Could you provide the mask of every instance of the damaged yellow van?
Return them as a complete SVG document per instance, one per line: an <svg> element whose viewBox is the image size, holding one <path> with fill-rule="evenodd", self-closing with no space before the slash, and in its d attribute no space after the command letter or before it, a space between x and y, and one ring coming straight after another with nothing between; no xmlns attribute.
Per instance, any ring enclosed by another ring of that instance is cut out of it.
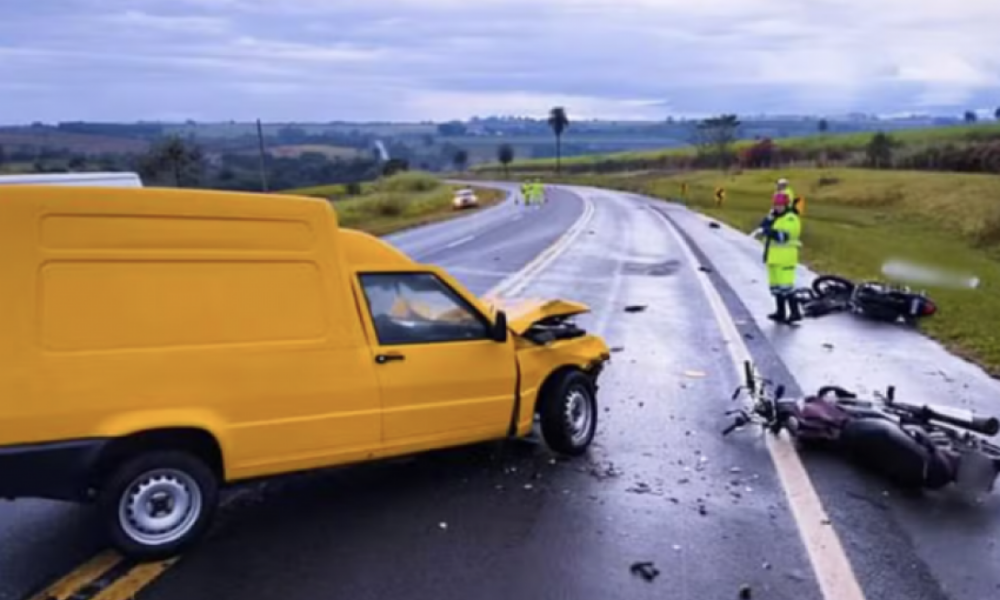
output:
<svg viewBox="0 0 1000 600"><path fill-rule="evenodd" d="M442 269L418 263L377 237L339 227L334 210L326 201L289 196L187 190L9 186L0 190L0 498L34 497L96 503L115 546L126 555L142 560L174 555L197 541L210 526L220 487L233 482L515 436L530 436L537 415L545 442L557 452L579 456L592 442L597 421L596 379L610 356L604 341L575 327L570 318L588 307L563 300L492 305L472 295Z"/></svg>

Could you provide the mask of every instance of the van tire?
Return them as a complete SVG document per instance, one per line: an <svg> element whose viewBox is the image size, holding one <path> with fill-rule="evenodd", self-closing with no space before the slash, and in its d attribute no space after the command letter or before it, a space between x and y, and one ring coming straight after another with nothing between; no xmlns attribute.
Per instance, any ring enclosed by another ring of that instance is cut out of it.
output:
<svg viewBox="0 0 1000 600"><path fill-rule="evenodd" d="M111 539L111 544L126 556L141 561L164 559L175 556L199 541L209 529L218 502L219 484L216 476L205 462L190 453L175 451L151 451L127 459L114 468L102 486L98 501L98 510ZM149 514L154 507L158 514ZM158 524L152 519L161 519Z"/></svg>
<svg viewBox="0 0 1000 600"><path fill-rule="evenodd" d="M544 386L539 412L541 429L546 444L556 452L571 456L579 456L585 453L595 436L598 414L595 388L590 378L582 372L574 369L561 374Z"/></svg>

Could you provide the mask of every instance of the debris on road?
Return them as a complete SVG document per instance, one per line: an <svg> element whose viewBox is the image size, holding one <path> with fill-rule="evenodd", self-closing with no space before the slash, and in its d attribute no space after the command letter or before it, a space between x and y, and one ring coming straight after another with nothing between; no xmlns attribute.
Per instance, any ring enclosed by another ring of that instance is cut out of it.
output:
<svg viewBox="0 0 1000 600"><path fill-rule="evenodd" d="M631 487L629 487L626 491L630 493L639 494L651 494L655 492L646 482L640 482L635 485Z"/></svg>
<svg viewBox="0 0 1000 600"><path fill-rule="evenodd" d="M830 343L823 343L822 346L825 349L829 350L833 350L834 349L834 345Z"/></svg>
<svg viewBox="0 0 1000 600"><path fill-rule="evenodd" d="M533 485L529 483L524 485L524 489L527 490L531 490L533 489Z"/></svg>
<svg viewBox="0 0 1000 600"><path fill-rule="evenodd" d="M653 562L636 562L631 565L630 572L634 575L640 575L646 582L651 582L661 573L655 566Z"/></svg>
<svg viewBox="0 0 1000 600"><path fill-rule="evenodd" d="M696 370L685 370L684 375L690 378L702 378L706 376L706 374L704 371Z"/></svg>
<svg viewBox="0 0 1000 600"><path fill-rule="evenodd" d="M718 222L714 221L710 221L708 224L709 227L715 229L719 229L722 227L721 226Z"/></svg>
<svg viewBox="0 0 1000 600"><path fill-rule="evenodd" d="M752 588L748 585L744 585L740 587L739 596L740 600L750 600L752 596Z"/></svg>
<svg viewBox="0 0 1000 600"><path fill-rule="evenodd" d="M633 313L642 312L646 310L647 307L644 305L629 305L624 308L624 312Z"/></svg>
<svg viewBox="0 0 1000 600"><path fill-rule="evenodd" d="M699 270L706 273L711 273L712 271L712 269L703 265L701 265L700 267L699 265Z"/></svg>
<svg viewBox="0 0 1000 600"><path fill-rule="evenodd" d="M596 464L590 466L588 473L592 476L600 480L615 478L621 475L621 472L616 469L612 462L604 466Z"/></svg>
<svg viewBox="0 0 1000 600"><path fill-rule="evenodd" d="M448 526L447 522L440 522L439 524L439 528L443 530L447 530Z"/></svg>
<svg viewBox="0 0 1000 600"><path fill-rule="evenodd" d="M618 353L624 351L624 347L619 346L615 346L610 348L610 352L614 353Z"/></svg>

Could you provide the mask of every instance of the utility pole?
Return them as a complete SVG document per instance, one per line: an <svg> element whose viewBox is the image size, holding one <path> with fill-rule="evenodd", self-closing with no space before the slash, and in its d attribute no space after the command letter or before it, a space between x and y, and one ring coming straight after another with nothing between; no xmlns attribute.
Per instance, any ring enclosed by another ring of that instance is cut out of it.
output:
<svg viewBox="0 0 1000 600"><path fill-rule="evenodd" d="M257 128L259 151L260 177L261 177L262 191L268 192L268 186L265 165L265 159L264 142L261 123L260 119L257 119Z"/></svg>

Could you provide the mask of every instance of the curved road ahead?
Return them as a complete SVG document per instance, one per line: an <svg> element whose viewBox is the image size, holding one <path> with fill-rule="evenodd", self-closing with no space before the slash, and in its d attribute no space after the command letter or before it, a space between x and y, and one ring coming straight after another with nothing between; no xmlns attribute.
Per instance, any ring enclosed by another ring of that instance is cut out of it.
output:
<svg viewBox="0 0 1000 600"><path fill-rule="evenodd" d="M161 600L306 598L433 598L728 599L749 586L753 597L774 600L979 600L1000 597L1000 496L969 507L948 494L909 498L833 459L795 454L749 430L720 438L742 353L749 353L767 375L795 388L837 383L865 391L895 383L899 394L918 402L950 399L975 408L996 410L997 383L913 332L862 324L840 315L806 323L796 331L777 328L761 317L771 309L756 242L679 207L631 195L586 188L560 187L546 206L534 210L505 204L464 219L392 236L391 240L419 260L443 265L478 294L494 288L582 219L575 238L519 292L524 295L565 297L588 303L594 310L580 322L605 336L616 352L602 383L602 409L597 442L588 458L558 461L536 442L493 444L290 478L234 492L212 537L144 589L139 598ZM35 502L0 505L0 598L19 600L100 548L86 510ZM661 574L649 583L629 572L631 563L652 560Z"/></svg>

